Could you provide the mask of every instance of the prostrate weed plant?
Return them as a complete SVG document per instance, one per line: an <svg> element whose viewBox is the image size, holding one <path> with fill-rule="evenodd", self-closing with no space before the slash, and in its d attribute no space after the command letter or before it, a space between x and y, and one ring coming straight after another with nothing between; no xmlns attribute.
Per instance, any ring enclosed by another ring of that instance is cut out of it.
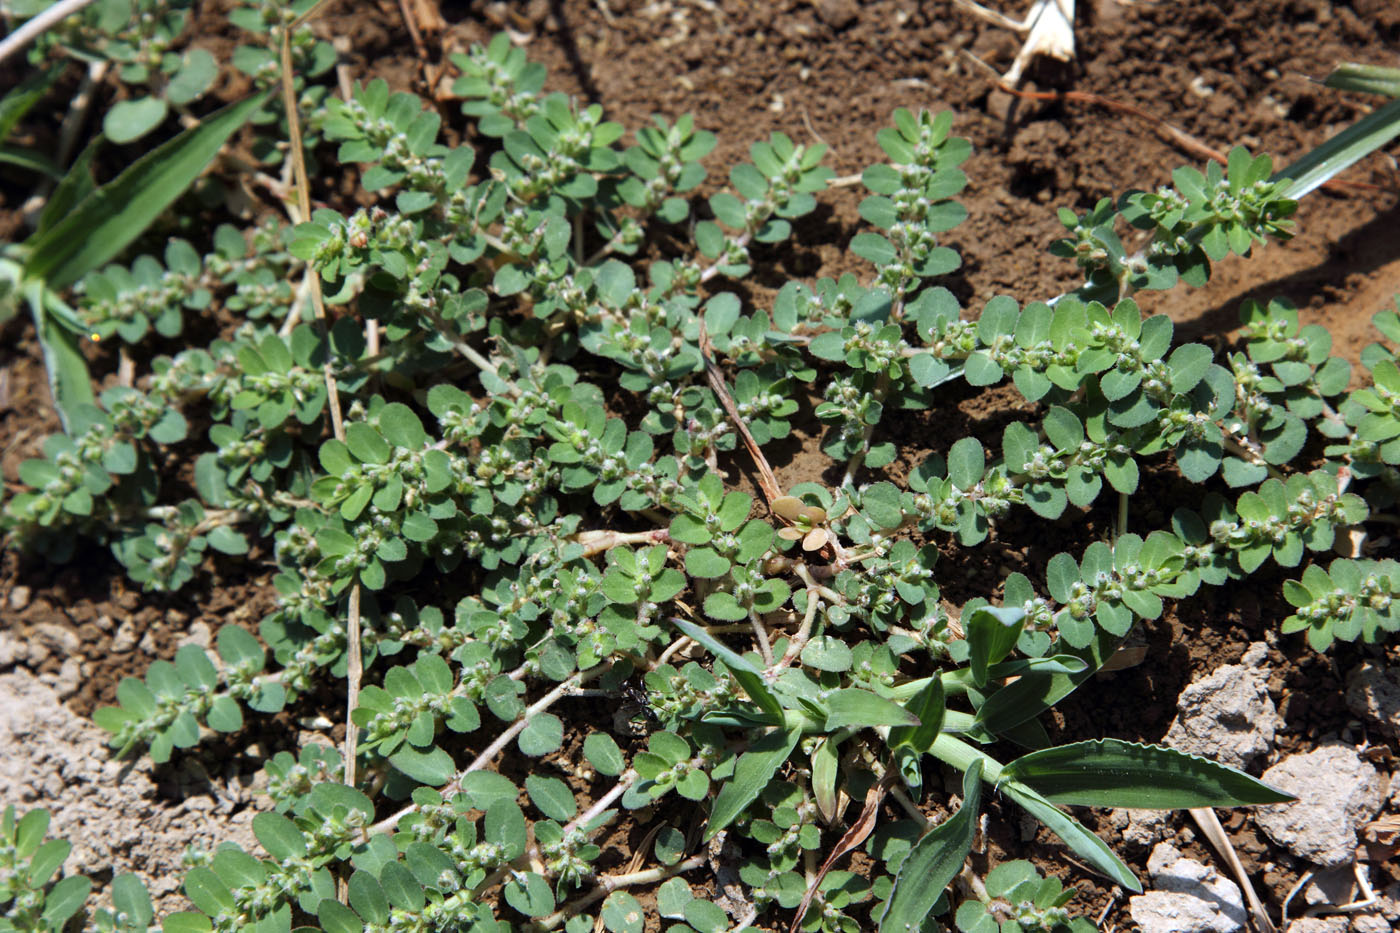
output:
<svg viewBox="0 0 1400 933"><path fill-rule="evenodd" d="M120 685L119 704L96 715L120 753L143 750L158 762L344 678L351 692L350 742L281 752L266 764L267 806L252 822L261 849L191 853L184 888L195 910L161 919L164 931L584 931L861 930L1085 930L1066 905L1074 891L1016 861L958 885L986 796L1011 799L1112 882L1140 891L1131 870L1065 806L1204 807L1280 802L1288 797L1236 770L1168 749L1109 739L1052 746L1037 717L1093 676L1139 620L1158 618L1166 601L1246 578L1270 561L1303 570L1284 590L1312 644L1381 639L1395 629L1396 562L1365 559L1362 538L1372 510L1393 515L1400 457L1400 316L1382 311L1359 389L1326 335L1282 302L1246 303L1235 351L1173 343L1170 320L1141 314L1133 293L1207 280L1212 262L1290 234L1295 195L1396 131L1390 107L1285 173L1247 153L1072 216L1057 250L1086 269L1085 289L1046 303L997 297L969 315L937 280L961 263L945 234L960 224L968 142L951 135L952 116L900 110L876 138L885 159L864 171L866 231L850 243L870 274L786 284L769 307L750 306L731 289L827 188L824 149L774 134L729 171L730 189L696 199L714 137L683 116L633 133L545 87L545 72L502 36L457 58L457 93L489 152L439 143L439 115L376 79L343 101L307 90L306 135L324 164L356 165L372 206L219 229L196 244L172 239L162 255L84 271L71 314L88 336L124 343L181 335L188 314L219 304L240 323L217 341L157 359L136 387L66 403L69 431L48 439L3 512L11 541L56 560L71 556L79 537L102 542L146 590L178 591L212 558L275 564L279 606L253 633L226 625L213 656L192 645ZM1050 521L1101 499L1116 505L1116 532L958 607L939 595L936 543L977 547L1002 516L1023 509ZM1038 425L1009 424L997 450L972 437L929 439L939 447L896 484L889 412L939 409L941 389L959 379L977 388L1009 381L1041 411ZM67 844L43 841L47 816L4 816L0 929L58 930L83 908L87 879L55 878ZM779 488L763 448L815 423L835 482ZM1145 527L1132 508L1146 462L1212 489L1178 505L1163 527ZM119 875L96 929L147 930L154 914L139 881ZM961 801L934 826L945 769L961 774ZM47 295L72 282L20 264L14 278ZM193 490L163 470L171 452L193 462ZM280 100L270 93L253 123L278 133ZM736 487L736 469L757 469L762 500ZM623 865L611 837L641 845L635 865ZM636 711L599 722L597 698ZM1148 245L1131 254L1120 237L1143 230ZM861 847L861 872L841 867Z"/></svg>

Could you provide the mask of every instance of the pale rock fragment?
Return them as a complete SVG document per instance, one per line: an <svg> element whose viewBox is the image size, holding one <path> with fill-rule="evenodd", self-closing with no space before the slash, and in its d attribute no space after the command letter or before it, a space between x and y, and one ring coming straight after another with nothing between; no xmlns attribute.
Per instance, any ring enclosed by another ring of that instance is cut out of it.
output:
<svg viewBox="0 0 1400 933"><path fill-rule="evenodd" d="M1247 915L1240 889L1213 868L1186 857L1170 843L1162 842L1155 847L1148 862L1148 871L1155 889L1129 900L1130 915L1144 933L1234 933L1245 927Z"/></svg>
<svg viewBox="0 0 1400 933"><path fill-rule="evenodd" d="M187 644L191 644L207 650L212 645L212 632L210 626L202 621L196 621L189 626L185 634L178 642L178 646L183 646Z"/></svg>
<svg viewBox="0 0 1400 933"><path fill-rule="evenodd" d="M1352 916L1351 933L1392 933L1393 929L1392 922L1378 913L1360 913Z"/></svg>
<svg viewBox="0 0 1400 933"><path fill-rule="evenodd" d="M1339 744L1330 744L1307 753L1290 756L1264 773L1262 779L1267 783L1299 798L1291 803L1259 807L1253 811L1253 818L1260 829L1276 843L1301 858L1325 868L1333 868L1351 863L1357 843L1357 828L1376 815L1384 799L1386 787L1385 778L1352 748Z"/></svg>
<svg viewBox="0 0 1400 933"><path fill-rule="evenodd" d="M1272 750L1276 730L1281 721L1267 688L1267 672L1262 666L1267 649L1261 643L1251 646L1239 665L1224 665L1184 689L1178 698L1178 713L1162 743L1183 752L1208 758L1236 768L1243 768Z"/></svg>
<svg viewBox="0 0 1400 933"><path fill-rule="evenodd" d="M1338 907L1351 902L1355 881L1355 869L1350 863L1339 867L1315 873L1301 893L1302 902L1310 907Z"/></svg>
<svg viewBox="0 0 1400 933"><path fill-rule="evenodd" d="M1124 845L1134 851L1144 851L1164 839L1171 832L1170 821L1171 811L1128 809L1116 809L1111 811L1109 818L1111 824L1120 831Z"/></svg>
<svg viewBox="0 0 1400 933"><path fill-rule="evenodd" d="M128 618L118 626L109 648L111 652L118 654L130 651L135 647L137 642L136 625L134 619Z"/></svg>
<svg viewBox="0 0 1400 933"><path fill-rule="evenodd" d="M1348 707L1356 716L1377 725L1391 738L1400 738L1400 674L1372 661L1364 661L1347 675L1345 699Z"/></svg>

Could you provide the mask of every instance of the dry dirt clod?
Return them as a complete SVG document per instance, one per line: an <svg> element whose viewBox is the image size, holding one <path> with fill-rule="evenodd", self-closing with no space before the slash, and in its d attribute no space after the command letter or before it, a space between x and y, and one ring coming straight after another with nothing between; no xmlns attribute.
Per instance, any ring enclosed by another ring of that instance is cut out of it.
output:
<svg viewBox="0 0 1400 933"><path fill-rule="evenodd" d="M1273 749L1276 728L1281 721L1267 690L1267 675L1262 665L1267 649L1260 643L1247 651L1240 665L1225 665L1187 687L1178 698L1178 712L1163 743L1185 753L1203 756L1233 767L1243 768Z"/></svg>
<svg viewBox="0 0 1400 933"><path fill-rule="evenodd" d="M1144 933L1233 933L1244 928L1247 916L1240 888L1212 868L1186 857L1170 843L1162 842L1155 847L1148 862L1148 868L1155 890L1130 898L1129 913Z"/></svg>
<svg viewBox="0 0 1400 933"><path fill-rule="evenodd" d="M1355 886L1355 871L1352 865L1343 865L1336 868L1315 873L1301 893L1302 902L1309 907L1341 906L1352 902Z"/></svg>
<svg viewBox="0 0 1400 933"><path fill-rule="evenodd" d="M1171 832L1171 820L1170 811L1114 809L1109 815L1110 823L1120 831L1124 845L1136 851L1145 851L1159 842Z"/></svg>
<svg viewBox="0 0 1400 933"><path fill-rule="evenodd" d="M1350 672L1347 678L1345 699L1348 707L1355 715L1379 726L1389 738L1400 738L1400 674L1372 661L1364 661Z"/></svg>
<svg viewBox="0 0 1400 933"><path fill-rule="evenodd" d="M129 652L136 646L137 638L134 619L129 618L118 626L109 648L112 653L119 654Z"/></svg>
<svg viewBox="0 0 1400 933"><path fill-rule="evenodd" d="M60 669L57 673L40 675L40 680L51 687L60 699L66 700L74 695L82 685L82 677L81 666L77 658L69 657L62 662Z"/></svg>
<svg viewBox="0 0 1400 933"><path fill-rule="evenodd" d="M851 25L857 18L859 14L859 8L854 0L813 0L812 4L819 19L825 24L834 30L842 30Z"/></svg>
<svg viewBox="0 0 1400 933"><path fill-rule="evenodd" d="M212 643L212 633L209 625L201 620L190 624L184 636L179 640L178 645L192 644L204 649L209 649Z"/></svg>
<svg viewBox="0 0 1400 933"><path fill-rule="evenodd" d="M1271 840L1301 858L1327 869L1352 862L1357 842L1357 828L1375 816L1384 798L1386 779L1353 748L1339 744L1331 744L1304 754L1292 755L1265 772L1262 777L1265 782L1298 798L1296 802L1258 808L1253 815L1256 824Z"/></svg>
<svg viewBox="0 0 1400 933"><path fill-rule="evenodd" d="M27 645L21 640L15 637L10 632L0 631L0 669L8 669L27 659Z"/></svg>

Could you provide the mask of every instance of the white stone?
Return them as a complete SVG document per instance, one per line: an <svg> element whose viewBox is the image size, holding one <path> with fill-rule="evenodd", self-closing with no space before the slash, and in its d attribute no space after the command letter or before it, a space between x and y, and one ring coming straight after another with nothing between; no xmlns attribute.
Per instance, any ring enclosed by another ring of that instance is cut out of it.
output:
<svg viewBox="0 0 1400 933"><path fill-rule="evenodd" d="M119 625L110 645L110 651L118 654L127 652L136 646L137 639L134 619L129 618Z"/></svg>
<svg viewBox="0 0 1400 933"><path fill-rule="evenodd" d="M1171 811L1128 809L1116 809L1110 812L1110 823L1120 831L1124 845L1135 851L1144 851L1164 839L1171 830Z"/></svg>
<svg viewBox="0 0 1400 933"><path fill-rule="evenodd" d="M1258 808L1253 811L1254 821L1270 839L1299 857L1325 868L1333 868L1352 862L1357 842L1356 829L1376 815L1383 801L1386 787L1385 779L1351 747L1332 743L1307 753L1290 756L1264 773L1264 782L1299 798L1295 802Z"/></svg>
<svg viewBox="0 0 1400 933"><path fill-rule="evenodd" d="M187 644L192 644L204 649L209 649L212 642L212 633L209 625L202 621L196 621L189 626L185 635L178 641L178 646L183 646Z"/></svg>
<svg viewBox="0 0 1400 933"><path fill-rule="evenodd" d="M1179 696L1177 716L1164 739L1164 744L1183 752L1208 758L1233 767L1242 768L1271 751L1280 718L1267 690L1266 672L1259 666L1266 653L1251 649L1246 655L1251 665L1225 665L1187 687Z"/></svg>
<svg viewBox="0 0 1400 933"><path fill-rule="evenodd" d="M1247 916L1240 889L1213 868L1186 857L1170 843L1162 842L1153 849L1148 866L1155 890L1131 898L1129 904L1130 915L1145 933L1234 933L1244 928Z"/></svg>

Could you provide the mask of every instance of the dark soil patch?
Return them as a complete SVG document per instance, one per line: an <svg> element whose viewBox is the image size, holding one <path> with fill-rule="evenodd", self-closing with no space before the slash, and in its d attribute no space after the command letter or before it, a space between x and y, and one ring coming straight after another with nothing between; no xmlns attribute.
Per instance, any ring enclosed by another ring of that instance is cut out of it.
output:
<svg viewBox="0 0 1400 933"><path fill-rule="evenodd" d="M629 0L534 0L528 3L442 4L449 29L429 39L435 63L507 26L551 72L551 87L603 104L610 119L638 128L653 114L694 113L697 125L719 133L705 195L723 182L725 167L747 158L748 144L778 130L803 143L826 142L838 176L883 159L873 140L895 107L954 111L956 132L974 143L964 201L971 218L950 235L964 265L943 283L972 309L999 293L1024 301L1047 298L1078 285L1075 268L1045 250L1062 233L1054 208L1088 209L1098 198L1166 182L1173 167L1196 161L1141 124L1087 105L1021 102L994 91L968 54L1004 71L1017 49L1014 39L941 3L778 0L772 3ZM1285 163L1364 114L1375 101L1322 88L1315 82L1340 61L1383 62L1400 39L1400 11L1385 0L1245 0L1227 5L1098 1L1082 4L1077 65L1033 73L1048 86L1093 92L1154 112L1214 149L1244 143ZM1057 741L1111 736L1155 742L1166 732L1181 688L1263 639L1271 644L1272 689L1288 724L1279 751L1303 751L1350 729L1340 678L1363 654L1349 647L1319 658L1297 638L1277 637L1282 572L1252 576L1247 587L1209 591L1178 604L1146 629L1148 654L1143 665L1098 679L1058 706L1048 723ZM1297 239L1219 264L1207 289L1141 295L1145 311L1171 315L1182 339L1227 342L1242 298L1286 296L1334 334L1334 353L1351 358L1373 338L1368 319L1400 290L1400 242L1392 160L1373 157L1346 177L1386 189L1318 193L1301 206ZM24 636L46 625L75 632L84 677L68 703L79 714L113 702L117 681L171 655L194 624L256 626L276 598L264 566L223 563L173 598L135 592L109 554L89 546L65 568L9 551L0 567L0 626ZM1105 534L1113 517L1101 506L1052 524L1014 514L981 549L946 548L938 580L951 601L993 594L1012 570L1040 580L1047 558ZM745 300L764 307L786 280L868 271L845 247L861 224L857 211L863 188L833 188L785 245L755 252L757 274L743 284ZM17 468L58 425L49 408L38 351L26 323L8 324L0 348L0 465L7 490L17 487ZM1012 389L977 393L951 390L948 409L893 417L880 429L904 440L896 477L970 432L997 446L1005 424L1034 414ZM349 38L355 78L384 77L394 86L426 93L427 89L396 3L342 5L320 21L322 31ZM1095 876L1071 867L1046 832L1025 840L1014 808L1004 807L989 841L987 863L1028 856L1081 889L1080 908L1097 913L1111 895ZM1274 915L1302 869L1265 843L1241 815L1228 823L1242 858ZM814 423L781 448L774 462L784 486L819 478L825 465ZM608 838L608 864L626 864L640 836ZM4 183L0 230L16 229L17 188ZM1153 498L1143 494L1142 528L1160 527ZM441 105L451 134L465 131L457 106ZM55 675L63 659L51 654L29 666ZM228 44L211 10L209 48ZM1120 898L1105 924L1130 923ZM1118 833L1102 818L1096 826L1113 845ZM1211 863L1204 846L1190 845L1187 854ZM1145 851L1132 864L1142 875Z"/></svg>

